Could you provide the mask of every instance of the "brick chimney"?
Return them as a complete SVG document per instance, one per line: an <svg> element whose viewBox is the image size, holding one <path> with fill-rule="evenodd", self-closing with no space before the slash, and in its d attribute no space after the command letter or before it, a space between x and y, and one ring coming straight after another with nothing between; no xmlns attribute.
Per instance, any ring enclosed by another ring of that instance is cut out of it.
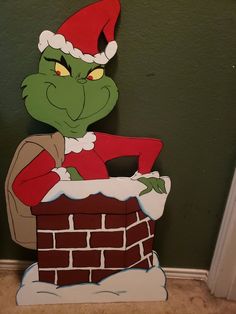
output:
<svg viewBox="0 0 236 314"><path fill-rule="evenodd" d="M59 285L68 285L89 282L96 283L110 275L126 268L140 268L147 269L153 266L152 259L152 251L155 223L142 212L137 201L134 197L124 201L120 201L114 198L107 197L102 194L96 194L88 197L82 200L73 200L63 195L55 201L42 203L32 208L32 214L36 216L37 224L37 241L39 276L39 280Z"/></svg>

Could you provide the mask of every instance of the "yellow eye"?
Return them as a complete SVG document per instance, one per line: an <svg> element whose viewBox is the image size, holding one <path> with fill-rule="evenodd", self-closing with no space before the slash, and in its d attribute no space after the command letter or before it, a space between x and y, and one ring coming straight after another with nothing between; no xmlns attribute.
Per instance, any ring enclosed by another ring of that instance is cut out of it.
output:
<svg viewBox="0 0 236 314"><path fill-rule="evenodd" d="M70 73L66 67L61 64L57 62L55 64L55 71L56 75L61 76L70 76Z"/></svg>
<svg viewBox="0 0 236 314"><path fill-rule="evenodd" d="M94 70L89 73L87 77L88 80L97 80L103 77L104 73L104 69L102 68L98 68Z"/></svg>

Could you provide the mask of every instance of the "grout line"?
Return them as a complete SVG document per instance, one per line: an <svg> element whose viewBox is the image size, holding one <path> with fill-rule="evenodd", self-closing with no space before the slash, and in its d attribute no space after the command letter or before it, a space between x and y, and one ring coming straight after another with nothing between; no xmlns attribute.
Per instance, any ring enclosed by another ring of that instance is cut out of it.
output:
<svg viewBox="0 0 236 314"><path fill-rule="evenodd" d="M54 284L57 285L58 281L58 273L56 269L55 270L55 275Z"/></svg>
<svg viewBox="0 0 236 314"><path fill-rule="evenodd" d="M101 228L102 229L106 230L105 225L105 220L106 214L102 214Z"/></svg>
<svg viewBox="0 0 236 314"><path fill-rule="evenodd" d="M68 218L69 222L69 231L74 231L75 230L74 227L74 223L73 219L74 215L72 214L70 214Z"/></svg>
<svg viewBox="0 0 236 314"><path fill-rule="evenodd" d="M85 249L86 250L91 249L90 246L90 240L91 234L88 230L86 238L87 246ZM80 247L79 250L81 250Z"/></svg>

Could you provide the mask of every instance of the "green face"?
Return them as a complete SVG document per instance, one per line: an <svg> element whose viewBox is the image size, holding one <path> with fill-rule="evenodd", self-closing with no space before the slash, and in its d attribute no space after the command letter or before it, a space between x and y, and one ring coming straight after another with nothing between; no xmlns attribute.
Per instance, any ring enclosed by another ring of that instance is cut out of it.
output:
<svg viewBox="0 0 236 314"><path fill-rule="evenodd" d="M28 76L22 83L24 100L27 110L32 117L38 120L46 123L54 127L63 135L67 137L82 137L86 132L88 126L93 123L101 119L110 113L114 107L118 98L118 93L117 88L113 80L105 75L103 66L93 63L87 63L68 54L66 54L57 49L47 47L41 57L39 65L39 73Z"/></svg>

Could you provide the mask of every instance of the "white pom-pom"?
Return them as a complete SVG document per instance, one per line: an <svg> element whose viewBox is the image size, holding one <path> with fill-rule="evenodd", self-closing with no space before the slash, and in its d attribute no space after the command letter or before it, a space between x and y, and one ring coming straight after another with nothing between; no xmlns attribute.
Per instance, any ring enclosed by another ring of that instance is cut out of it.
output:
<svg viewBox="0 0 236 314"><path fill-rule="evenodd" d="M105 50L105 54L109 60L114 57L115 53L116 54L118 47L117 43L116 41L112 41L110 42L109 42Z"/></svg>

